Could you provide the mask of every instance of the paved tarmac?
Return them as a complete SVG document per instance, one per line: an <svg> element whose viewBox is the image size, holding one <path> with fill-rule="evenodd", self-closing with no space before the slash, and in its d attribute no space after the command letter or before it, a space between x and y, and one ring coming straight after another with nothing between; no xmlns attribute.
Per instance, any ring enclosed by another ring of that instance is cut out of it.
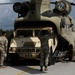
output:
<svg viewBox="0 0 75 75"><path fill-rule="evenodd" d="M63 62L60 62L56 63L54 64L56 65L48 66L48 71L46 71L40 72L39 69L40 68L39 65L26 66L22 65L23 66L19 65L21 66L8 66L5 68L0 68L0 75L75 75L75 62L69 62L65 63L67 62L61 63Z"/></svg>

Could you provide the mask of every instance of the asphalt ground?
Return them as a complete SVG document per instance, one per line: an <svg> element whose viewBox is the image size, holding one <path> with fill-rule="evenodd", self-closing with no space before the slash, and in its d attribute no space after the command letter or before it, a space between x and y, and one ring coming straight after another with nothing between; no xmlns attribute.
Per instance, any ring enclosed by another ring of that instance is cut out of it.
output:
<svg viewBox="0 0 75 75"><path fill-rule="evenodd" d="M19 63L16 67L16 65L7 65L7 67L5 68L0 68L0 75L75 75L75 62L67 62L69 61L65 62L56 62L55 65L48 66L48 71L47 71L40 72L39 68L40 70L39 64L39 62L38 64L39 60L38 62L33 60L34 61L30 60L25 60L27 61L24 60L20 62Z"/></svg>

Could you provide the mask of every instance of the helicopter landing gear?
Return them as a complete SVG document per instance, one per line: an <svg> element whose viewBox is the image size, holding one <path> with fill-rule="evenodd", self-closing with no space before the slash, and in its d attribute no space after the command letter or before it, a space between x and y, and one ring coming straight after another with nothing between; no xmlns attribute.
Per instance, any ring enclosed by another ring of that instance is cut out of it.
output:
<svg viewBox="0 0 75 75"><path fill-rule="evenodd" d="M68 58L68 61L72 61L73 55L73 47L74 46L70 45L68 46L68 50L66 54L65 58Z"/></svg>

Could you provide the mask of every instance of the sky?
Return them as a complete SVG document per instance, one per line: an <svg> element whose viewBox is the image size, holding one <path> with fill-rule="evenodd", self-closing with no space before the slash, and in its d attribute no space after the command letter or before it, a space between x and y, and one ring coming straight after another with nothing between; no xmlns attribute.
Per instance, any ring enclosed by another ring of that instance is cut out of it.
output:
<svg viewBox="0 0 75 75"><path fill-rule="evenodd" d="M19 15L13 11L13 8L12 7L13 7L13 5L0 5L0 29L3 29L3 30L10 30L14 28L13 26L14 26L14 21L18 15ZM23 1L29 1L29 0L0 0L0 3L23 2ZM69 15L72 16L73 18L75 18L74 13L75 13L75 7L74 6L72 6L72 10L71 13ZM75 0L68 0L68 1L75 3ZM49 0L53 2L53 1L56 1L56 0ZM50 6L53 7L53 5ZM58 1L58 0L57 0Z"/></svg>

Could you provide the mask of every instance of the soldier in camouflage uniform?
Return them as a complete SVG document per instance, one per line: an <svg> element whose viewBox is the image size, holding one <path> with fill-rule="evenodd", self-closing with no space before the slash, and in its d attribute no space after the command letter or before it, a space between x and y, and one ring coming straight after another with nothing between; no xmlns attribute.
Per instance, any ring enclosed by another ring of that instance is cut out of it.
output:
<svg viewBox="0 0 75 75"><path fill-rule="evenodd" d="M3 66L4 64L4 60L7 55L6 53L8 42L7 38L6 37L5 38L6 34L5 32L2 32L2 36L0 36L0 68L5 66Z"/></svg>
<svg viewBox="0 0 75 75"><path fill-rule="evenodd" d="M46 30L42 30L41 32L40 30L39 36L40 42L41 40L41 45L40 58L40 68L41 66L40 71L43 71L43 66L45 66L45 71L49 69L47 69L48 65L49 55L49 49L48 40L50 37L50 33Z"/></svg>

